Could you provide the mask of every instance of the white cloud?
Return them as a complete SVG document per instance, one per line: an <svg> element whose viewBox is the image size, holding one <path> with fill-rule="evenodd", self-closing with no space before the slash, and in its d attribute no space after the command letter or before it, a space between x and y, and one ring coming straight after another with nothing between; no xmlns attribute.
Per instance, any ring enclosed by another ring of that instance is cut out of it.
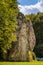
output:
<svg viewBox="0 0 43 65"><path fill-rule="evenodd" d="M43 0L39 0L38 3L37 3L34 5L29 5L21 6L23 5L18 5L20 12L24 13L22 14L26 14L30 13L28 14L39 12L37 11L42 12L43 12Z"/></svg>

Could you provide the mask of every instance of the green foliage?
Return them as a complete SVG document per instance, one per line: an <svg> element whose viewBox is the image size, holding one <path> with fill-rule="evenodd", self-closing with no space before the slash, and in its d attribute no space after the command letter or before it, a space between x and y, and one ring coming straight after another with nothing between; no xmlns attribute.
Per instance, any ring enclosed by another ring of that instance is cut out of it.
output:
<svg viewBox="0 0 43 65"><path fill-rule="evenodd" d="M30 19L29 15L27 15L25 16L26 20L30 20Z"/></svg>
<svg viewBox="0 0 43 65"><path fill-rule="evenodd" d="M43 57L43 43L39 44L38 44L35 49L35 53L36 53L38 57Z"/></svg>
<svg viewBox="0 0 43 65"><path fill-rule="evenodd" d="M36 56L34 52L30 51L28 52L29 60L30 61L37 61L36 58Z"/></svg>
<svg viewBox="0 0 43 65"><path fill-rule="evenodd" d="M15 24L17 24L16 20L16 16L18 12L17 0L0 0L0 48L2 49L3 53L6 53L6 50L10 48L11 46L11 44L12 42L17 40L16 37L15 33L14 32L16 31L17 25Z"/></svg>

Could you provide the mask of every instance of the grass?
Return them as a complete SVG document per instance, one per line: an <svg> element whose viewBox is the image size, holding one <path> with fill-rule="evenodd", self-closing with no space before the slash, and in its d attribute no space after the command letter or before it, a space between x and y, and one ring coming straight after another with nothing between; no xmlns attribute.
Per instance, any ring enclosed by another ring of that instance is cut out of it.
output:
<svg viewBox="0 0 43 65"><path fill-rule="evenodd" d="M40 62L36 61L33 61L35 62L0 62L0 65L43 65L43 62L38 61Z"/></svg>

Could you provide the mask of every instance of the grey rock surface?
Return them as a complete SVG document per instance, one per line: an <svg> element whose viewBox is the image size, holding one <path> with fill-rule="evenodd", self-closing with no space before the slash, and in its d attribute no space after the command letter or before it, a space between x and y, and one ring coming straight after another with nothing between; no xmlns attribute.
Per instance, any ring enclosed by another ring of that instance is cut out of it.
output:
<svg viewBox="0 0 43 65"><path fill-rule="evenodd" d="M14 43L9 56L10 56L9 59L9 60L20 61L28 61L28 54L29 50L32 51L33 51L34 47L35 47L36 41L34 30L32 24L33 23L29 20L27 21L25 17L22 13L19 13L17 17L17 22L18 28L16 32L15 31L17 38L17 42ZM15 44L16 44L16 45L15 46Z"/></svg>

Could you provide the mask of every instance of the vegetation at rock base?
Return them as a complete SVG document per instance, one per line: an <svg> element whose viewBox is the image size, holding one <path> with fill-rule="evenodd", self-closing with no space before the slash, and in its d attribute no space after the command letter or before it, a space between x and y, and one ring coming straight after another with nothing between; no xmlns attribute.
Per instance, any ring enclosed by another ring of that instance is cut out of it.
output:
<svg viewBox="0 0 43 65"><path fill-rule="evenodd" d="M31 51L28 52L29 58L30 63L32 61L37 61L35 53Z"/></svg>

